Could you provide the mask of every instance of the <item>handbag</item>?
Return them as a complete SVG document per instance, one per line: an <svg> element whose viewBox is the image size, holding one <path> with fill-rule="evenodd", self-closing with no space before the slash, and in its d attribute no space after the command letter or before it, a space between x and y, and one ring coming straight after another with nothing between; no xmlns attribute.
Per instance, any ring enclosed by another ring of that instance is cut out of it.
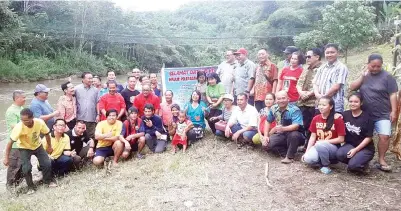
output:
<svg viewBox="0 0 401 211"><path fill-rule="evenodd" d="M195 134L195 138L198 139L199 139L203 138L204 134L204 131L202 127L201 126L197 126L197 125L191 130L193 130Z"/></svg>
<svg viewBox="0 0 401 211"><path fill-rule="evenodd" d="M217 122L216 121L215 126L216 130L225 131L227 124L228 123L222 120L221 120Z"/></svg>

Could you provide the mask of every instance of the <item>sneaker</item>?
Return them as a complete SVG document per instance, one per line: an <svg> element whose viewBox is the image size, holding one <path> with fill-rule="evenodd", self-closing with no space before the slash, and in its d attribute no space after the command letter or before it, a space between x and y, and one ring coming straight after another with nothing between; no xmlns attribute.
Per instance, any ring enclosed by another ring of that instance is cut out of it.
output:
<svg viewBox="0 0 401 211"><path fill-rule="evenodd" d="M285 164L289 164L293 162L293 159L291 159L287 157L285 157L285 158L281 160L281 163Z"/></svg>
<svg viewBox="0 0 401 211"><path fill-rule="evenodd" d="M144 155L140 153L137 153L137 158L140 159L144 159Z"/></svg>
<svg viewBox="0 0 401 211"><path fill-rule="evenodd" d="M323 173L326 174L326 175L331 173L333 171L328 167L323 167L319 170Z"/></svg>
<svg viewBox="0 0 401 211"><path fill-rule="evenodd" d="M50 182L48 186L50 188L54 188L59 186L54 182Z"/></svg>

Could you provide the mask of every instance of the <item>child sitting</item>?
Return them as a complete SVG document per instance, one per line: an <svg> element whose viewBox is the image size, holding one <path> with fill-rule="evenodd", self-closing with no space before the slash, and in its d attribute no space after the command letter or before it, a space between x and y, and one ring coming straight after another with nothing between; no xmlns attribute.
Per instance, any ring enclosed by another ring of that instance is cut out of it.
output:
<svg viewBox="0 0 401 211"><path fill-rule="evenodd" d="M172 141L172 152L173 154L176 153L176 149L178 144L181 144L183 147L183 153L185 153L187 146L187 135L186 135L189 130L194 127L192 123L187 117L185 111L179 111L178 120L178 121L176 124L176 129L175 134Z"/></svg>

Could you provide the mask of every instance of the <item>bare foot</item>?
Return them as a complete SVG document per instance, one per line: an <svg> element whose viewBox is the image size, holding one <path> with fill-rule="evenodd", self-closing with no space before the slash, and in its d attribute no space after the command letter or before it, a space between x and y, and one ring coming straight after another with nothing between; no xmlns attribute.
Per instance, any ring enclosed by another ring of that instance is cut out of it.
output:
<svg viewBox="0 0 401 211"><path fill-rule="evenodd" d="M118 167L120 165L115 161L113 161L113 165L112 163L113 167Z"/></svg>
<svg viewBox="0 0 401 211"><path fill-rule="evenodd" d="M173 154L177 153L176 152L176 150L174 149L170 152Z"/></svg>

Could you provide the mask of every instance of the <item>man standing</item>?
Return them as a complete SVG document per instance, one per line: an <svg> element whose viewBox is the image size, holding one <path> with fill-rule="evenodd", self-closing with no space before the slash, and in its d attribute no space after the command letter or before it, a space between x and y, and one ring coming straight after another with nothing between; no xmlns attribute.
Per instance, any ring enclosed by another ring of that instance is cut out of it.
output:
<svg viewBox="0 0 401 211"><path fill-rule="evenodd" d="M133 105L138 109L139 113L139 117L142 117L144 114L144 109L146 104L152 104L155 111L154 113L158 114L160 109L160 101L158 97L152 93L150 86L147 84L146 84L142 86L142 93L137 96L134 101L134 103Z"/></svg>
<svg viewBox="0 0 401 211"><path fill-rule="evenodd" d="M299 49L297 47L293 46L287 46L283 52L285 57L285 60L284 60L280 62L279 61L278 67L279 72L285 67L291 66L290 65L290 61L293 53L299 51Z"/></svg>
<svg viewBox="0 0 401 211"><path fill-rule="evenodd" d="M115 72L113 70L109 70L107 73L107 80L110 81L116 81L116 77ZM120 84L119 84L116 82L117 86L116 89L118 93L121 93L123 91L124 87Z"/></svg>
<svg viewBox="0 0 401 211"><path fill-rule="evenodd" d="M105 120L106 118L106 111L113 109L117 110L119 112L117 118L119 120L125 115L126 109L125 111L126 107L124 100L124 98L120 95L122 94L117 93L117 83L114 81L108 81L107 84L108 90L109 88L109 93L101 97L98 105L101 116L101 120Z"/></svg>
<svg viewBox="0 0 401 211"><path fill-rule="evenodd" d="M138 90L140 93L142 90L142 88L141 83L138 83L141 73L141 72L138 68L134 68L132 71L133 76L137 79L137 84L136 82L135 90Z"/></svg>
<svg viewBox="0 0 401 211"><path fill-rule="evenodd" d="M237 97L237 107L235 107L227 124L225 131L225 136L229 138L232 133L232 139L238 143L238 148L241 148L243 145L252 143L252 139L255 134L257 134L257 121L258 113L256 109L252 106L248 104L247 94L243 93L239 93Z"/></svg>
<svg viewBox="0 0 401 211"><path fill-rule="evenodd" d="M304 128L309 129L312 120L315 115L315 108L316 98L314 94L313 85L312 81L316 74L318 69L321 65L321 59L323 55L322 51L318 48L314 48L306 52L306 60L308 65L307 69L303 71L298 81L297 85L297 89L300 96L297 104L302 113L303 119ZM306 142L303 148L306 148L308 140L309 140L310 134L309 130L306 131Z"/></svg>
<svg viewBox="0 0 401 211"><path fill-rule="evenodd" d="M144 107L144 116L142 119L142 123L140 127L139 132L145 134L145 138L146 144L152 152L156 153L160 153L166 150L166 139L162 140L162 134L165 134L161 118L159 116L155 115L155 110L152 104L146 104Z"/></svg>
<svg viewBox="0 0 401 211"><path fill-rule="evenodd" d="M94 150L95 144L92 138L89 137L87 132L86 131L86 126L84 121L80 120L76 124L74 128L70 130L66 133L69 137L70 138L70 142L71 150L76 152L76 154L73 158L74 166L78 168L81 166L81 161L85 158L92 158L94 155Z"/></svg>
<svg viewBox="0 0 401 211"><path fill-rule="evenodd" d="M267 122L264 129L264 138L262 144L266 150L278 152L280 156L285 157L281 162L287 164L292 163L294 158L297 151L298 146L304 144L305 138L303 134L303 121L302 114L300 110L297 106L289 104L289 99L287 93L284 91L280 91L276 93L276 98L277 104L272 107L267 117ZM271 129L269 125L275 121L277 125Z"/></svg>
<svg viewBox="0 0 401 211"><path fill-rule="evenodd" d="M157 80L157 76L156 73L151 73L149 76L151 89L152 89L155 95L159 97L160 101L161 103L162 101L162 91L161 84L159 84Z"/></svg>
<svg viewBox="0 0 401 211"><path fill-rule="evenodd" d="M51 144L50 134L49 136L50 131L43 120L41 119L34 118L33 113L30 109L26 108L20 111L21 122L17 123L13 129L10 135L10 139L6 146L4 162L4 166L9 166L10 162L9 158L13 143L17 141L17 147L19 148L22 164L22 172L25 178L26 182L28 186L28 194L31 194L35 192L35 186L33 182L31 170L32 170L31 160L31 156L34 155L37 157L40 166L42 170L44 183L49 185L49 187L54 187L58 186L54 182L52 176L51 166L51 162L49 158L47 153L50 153L53 151ZM40 138L40 134L45 136L48 148L46 152L42 146Z"/></svg>
<svg viewBox="0 0 401 211"><path fill-rule="evenodd" d="M247 58L248 54L247 50L243 48L241 48L236 52L234 54L239 63L238 67L235 69L234 84L234 101L236 102L237 95L241 94L239 93L244 93L248 94L248 103L252 105L254 105L253 98L253 96L249 96L251 90L254 84L255 74L256 65L250 60Z"/></svg>
<svg viewBox="0 0 401 211"><path fill-rule="evenodd" d="M238 64L235 58L234 51L235 50L228 50L225 55L226 61L222 62L218 67L216 71L216 72L219 76L221 80L221 83L224 85L226 93L233 94L233 92L234 72Z"/></svg>
<svg viewBox="0 0 401 211"><path fill-rule="evenodd" d="M121 94L124 99L124 100L126 107L127 110L132 107L132 105L136 96L140 94L139 91L135 90L135 87L137 83L137 81L136 77L132 76L129 76L128 79L128 85L121 93Z"/></svg>
<svg viewBox="0 0 401 211"><path fill-rule="evenodd" d="M75 87L75 93L77 104L77 120L81 120L85 122L86 127L89 137L93 138L96 126L96 122L100 120L100 116L98 116L96 108L97 104L98 89L92 86L91 87L93 75L88 72L84 72L81 77L83 83Z"/></svg>
<svg viewBox="0 0 401 211"><path fill-rule="evenodd" d="M172 120L172 114L171 107L174 103L173 102L173 93L171 90L167 90L165 93L165 102L160 105L161 109L160 107L159 115L162 119L163 125L167 128L169 124Z"/></svg>
<svg viewBox="0 0 401 211"><path fill-rule="evenodd" d="M260 49L258 52L258 56L259 64L255 72L255 84L250 94L255 96L255 107L258 112L265 107L265 100L267 93L275 93L276 91L278 80L278 71L276 65L272 63L269 59L269 55L266 49Z"/></svg>
<svg viewBox="0 0 401 211"><path fill-rule="evenodd" d="M319 99L323 96L327 96L332 97L335 103L335 111L339 113L343 112L344 108L344 103L345 85L347 77L348 72L348 68L342 63L338 59L338 44L327 44L325 47L325 56L327 63L321 66L318 70L313 81L313 85L315 97Z"/></svg>
<svg viewBox="0 0 401 211"><path fill-rule="evenodd" d="M24 92L20 90L13 91L13 99L14 103L7 109L5 116L7 131L7 140L10 140L10 135L13 129L20 121L20 113L23 108L25 104L25 96ZM9 157L10 162L7 171L7 181L6 186L9 190L14 187L18 185L22 177L21 168L21 162L20 153L17 146L17 142L13 142Z"/></svg>
<svg viewBox="0 0 401 211"><path fill-rule="evenodd" d="M31 103L30 108L33 113L35 118L39 118L43 120L44 120L48 127L48 128L52 128L52 127L54 123L54 117L58 115L59 115L59 111L54 111L53 109L47 100L48 98L48 94L50 90L49 88L42 84L38 84L35 89L34 92L34 97Z"/></svg>

